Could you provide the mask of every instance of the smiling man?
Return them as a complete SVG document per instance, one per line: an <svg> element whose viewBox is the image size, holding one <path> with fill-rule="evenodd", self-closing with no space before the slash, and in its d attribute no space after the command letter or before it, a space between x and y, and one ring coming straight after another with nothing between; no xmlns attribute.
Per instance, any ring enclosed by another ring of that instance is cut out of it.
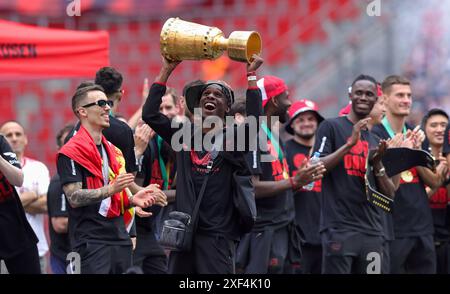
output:
<svg viewBox="0 0 450 294"><path fill-rule="evenodd" d="M391 179L387 177L381 160L386 146L386 142L378 143L374 136L367 130L367 125L370 119L369 115L377 100L377 83L373 77L365 75L359 75L352 84L350 98L352 102L350 112L347 116L324 120L317 131L314 150L319 151L327 172L322 181L322 191L321 232L323 251L323 263L322 273L329 274L344 274L357 273L361 274L376 273L381 273L382 251L383 240L382 211L367 200L364 178L366 171L366 161L370 149L377 148L377 154L371 159L374 170L378 190L385 195L393 198L395 187Z"/></svg>
<svg viewBox="0 0 450 294"><path fill-rule="evenodd" d="M187 148L176 152L177 174L177 186L175 202L176 210L191 214L202 189L204 193L198 212L198 218L191 250L184 252L171 252L169 260L169 272L180 274L227 274L234 273L235 243L240 238L240 230L237 216L238 212L233 203L233 173L236 167L224 158L226 152L230 156L242 156L242 152L226 151L214 152L202 146L201 150ZM222 81L211 81L204 84L195 84L186 89L186 105L193 114L195 108L200 108L203 120L213 116L217 122L224 122L234 100L234 93L230 86ZM163 59L163 64L160 72L150 89L148 97L143 107L142 118L166 143L171 143L173 135L182 128L173 128L169 117L160 112L163 97L166 91L166 83L179 62ZM261 93L256 86L256 71L263 62L261 57L253 55L254 60L251 64L247 64L248 88L246 95L246 103L249 116L258 117L261 113ZM202 127L193 127L194 133L204 135L210 132L212 128ZM225 128L221 129L216 126L214 135L226 137L226 133L231 129ZM184 137L182 144L191 145L191 137ZM249 132L244 136L249 137Z"/></svg>
<svg viewBox="0 0 450 294"><path fill-rule="evenodd" d="M320 216L320 203L321 181L317 180L311 188L305 187L301 187L294 192L295 216L296 223L301 229L304 234L304 241L302 245L302 258L300 264L299 271L304 274L320 274L322 261L322 248L319 230ZM316 131L323 118L318 111L318 105L311 100L303 99L294 103L289 110L290 115L290 119L285 128L287 132L294 136L292 139L286 142L286 156L291 176L295 176L305 158L309 158L314 144Z"/></svg>
<svg viewBox="0 0 450 294"><path fill-rule="evenodd" d="M389 244L390 258L390 273L395 274L404 273L427 274L436 273L436 265L435 250L433 242L433 221L424 184L433 188L438 188L442 183L438 176L426 168L420 167L415 167L400 174L400 185L395 195L395 200L392 214L387 215L387 225L394 238ZM385 98L386 115L381 124L373 127L372 132L382 139L389 139L394 138L396 134L401 134L405 137L417 137L419 130L412 131L413 127L405 123L410 112L412 104L412 94L410 81L404 77L393 75L385 78L382 84L382 91ZM422 142L415 139L412 148L420 149Z"/></svg>
<svg viewBox="0 0 450 294"><path fill-rule="evenodd" d="M78 89L72 99L72 110L79 119L81 124L79 131L61 148L58 154L58 172L64 192L70 205L69 210L69 232L72 249L81 256L81 273L85 274L94 273L106 273L121 274L131 265L131 252L132 248L130 237L126 229L123 215L130 206L138 206L145 208L155 203L154 193L148 189L138 189L136 185L132 185L134 178L133 174L125 172L125 161L119 149L105 139L101 132L110 125L110 118L109 114L113 101L107 99L102 87L97 85L93 85Z"/></svg>

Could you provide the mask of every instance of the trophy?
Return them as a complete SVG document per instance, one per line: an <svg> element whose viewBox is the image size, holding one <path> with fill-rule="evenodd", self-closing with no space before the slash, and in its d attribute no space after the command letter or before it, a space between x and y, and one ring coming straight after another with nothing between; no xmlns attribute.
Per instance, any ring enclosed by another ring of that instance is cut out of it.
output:
<svg viewBox="0 0 450 294"><path fill-rule="evenodd" d="M223 33L220 29L191 22L184 21L178 18L170 18L165 23L161 31L160 38L160 44L161 54L166 58L170 60L200 60L207 59L211 60L216 59L226 50L229 57L233 60L243 62L251 62L253 54L260 54L262 45L261 38L258 32L252 31L235 31L231 33L228 39L224 37Z"/></svg>

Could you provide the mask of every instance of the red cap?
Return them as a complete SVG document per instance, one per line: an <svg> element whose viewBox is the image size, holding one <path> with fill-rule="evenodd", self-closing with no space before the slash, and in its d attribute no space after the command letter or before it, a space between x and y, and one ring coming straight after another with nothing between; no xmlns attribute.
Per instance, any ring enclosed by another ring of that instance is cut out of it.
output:
<svg viewBox="0 0 450 294"><path fill-rule="evenodd" d="M383 95L381 85L377 84L377 96L379 97Z"/></svg>
<svg viewBox="0 0 450 294"><path fill-rule="evenodd" d="M260 90L261 90L262 96L262 102L263 108L269 100L278 95L288 90L287 86L283 80L277 77L273 76L266 76L257 81L257 85Z"/></svg>
<svg viewBox="0 0 450 294"><path fill-rule="evenodd" d="M318 123L322 122L324 118L320 115L318 107L316 103L310 100L306 99L302 99L293 103L289 110L289 113L290 119L287 125L286 123L285 129L288 133L292 134L294 133L292 128L291 125L294 119L300 114L306 112L311 111L315 113L317 117Z"/></svg>
<svg viewBox="0 0 450 294"><path fill-rule="evenodd" d="M339 111L339 116L344 116L349 114L351 109L351 104L352 106L351 102Z"/></svg>

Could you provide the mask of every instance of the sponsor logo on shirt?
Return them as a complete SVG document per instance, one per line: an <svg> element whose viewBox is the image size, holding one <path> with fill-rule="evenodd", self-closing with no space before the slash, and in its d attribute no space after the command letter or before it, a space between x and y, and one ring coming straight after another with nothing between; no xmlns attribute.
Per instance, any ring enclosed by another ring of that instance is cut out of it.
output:
<svg viewBox="0 0 450 294"><path fill-rule="evenodd" d="M369 145L367 141L359 140L356 145L352 147L350 151L344 156L344 166L346 170L348 175L364 178L366 171L366 160L368 153L368 149Z"/></svg>
<svg viewBox="0 0 450 294"><path fill-rule="evenodd" d="M290 173L294 176L297 174L298 170L305 158L307 158L308 157L304 154L302 153L298 153L294 155L293 159L293 163L296 169ZM303 187L299 189L299 191L303 191L312 192L310 191L317 192L321 192L322 181L320 180L314 182L314 186L312 190L311 191L303 189Z"/></svg>
<svg viewBox="0 0 450 294"><path fill-rule="evenodd" d="M283 158L283 162L280 162L278 155L275 149L269 140L267 147L268 146L269 153L272 157L271 165L272 169L272 175L275 181L278 181L286 179L285 171L286 172L290 171L289 170L286 158Z"/></svg>

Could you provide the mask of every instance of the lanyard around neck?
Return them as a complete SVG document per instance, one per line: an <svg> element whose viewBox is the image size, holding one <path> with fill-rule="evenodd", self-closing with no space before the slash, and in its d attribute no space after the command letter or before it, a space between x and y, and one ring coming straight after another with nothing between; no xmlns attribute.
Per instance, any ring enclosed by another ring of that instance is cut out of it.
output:
<svg viewBox="0 0 450 294"><path fill-rule="evenodd" d="M167 168L162 157L162 147L163 139L159 136L157 136L157 141L158 151L157 149L158 155L158 159L161 172L161 174L163 181L163 190L167 190L169 182L168 179L170 171L169 164L168 164Z"/></svg>
<svg viewBox="0 0 450 294"><path fill-rule="evenodd" d="M395 135L395 133L392 128L386 116L382 119L382 125L384 126L390 137L391 138L393 138ZM407 130L405 125L404 124L402 133L405 134L406 134Z"/></svg>

